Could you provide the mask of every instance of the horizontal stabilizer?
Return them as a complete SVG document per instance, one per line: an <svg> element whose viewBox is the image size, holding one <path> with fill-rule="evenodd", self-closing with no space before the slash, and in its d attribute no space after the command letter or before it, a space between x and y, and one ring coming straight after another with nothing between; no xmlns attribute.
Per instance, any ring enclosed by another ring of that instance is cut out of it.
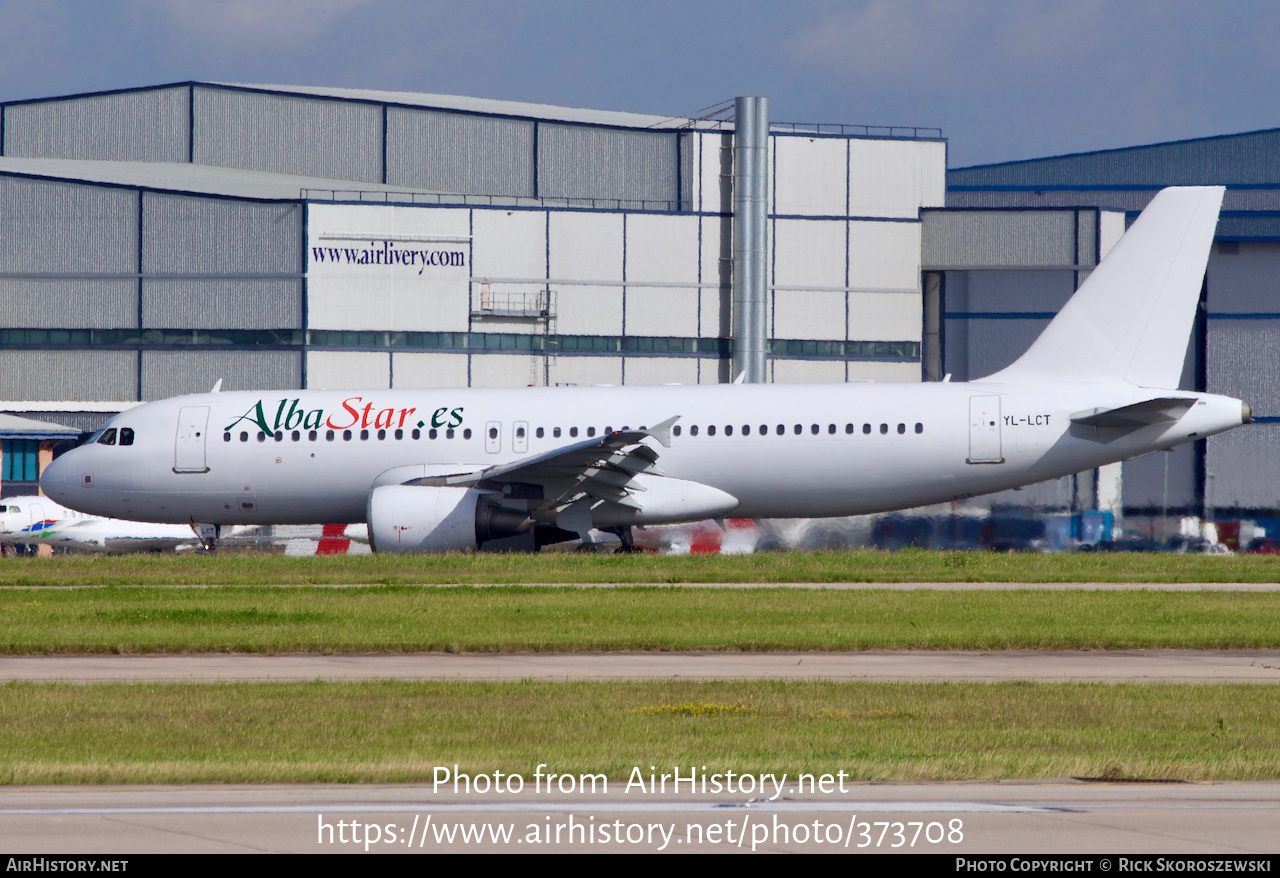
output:
<svg viewBox="0 0 1280 878"><path fill-rule="evenodd" d="M1196 401L1192 398L1167 397L1153 399L1117 408L1095 408L1072 414L1070 419L1073 423L1085 426L1107 428L1134 429L1155 424L1176 422Z"/></svg>

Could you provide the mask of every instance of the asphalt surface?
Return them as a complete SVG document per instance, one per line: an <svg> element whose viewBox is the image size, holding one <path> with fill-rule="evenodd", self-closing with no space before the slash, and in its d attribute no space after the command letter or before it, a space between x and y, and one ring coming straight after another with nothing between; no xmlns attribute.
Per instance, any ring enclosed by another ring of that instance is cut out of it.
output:
<svg viewBox="0 0 1280 878"><path fill-rule="evenodd" d="M329 853L550 852L867 852L959 855L989 853L1075 853L1173 856L1180 854L1242 855L1275 851L1280 810L1280 783L1098 784L1065 779L1030 782L843 784L836 777L812 792L797 792L791 777L775 800L756 794L652 793L616 780L594 794L537 791L531 766L520 793L454 794L448 785L352 786L0 787L0 834L7 855L29 853L96 854L266 852Z"/></svg>

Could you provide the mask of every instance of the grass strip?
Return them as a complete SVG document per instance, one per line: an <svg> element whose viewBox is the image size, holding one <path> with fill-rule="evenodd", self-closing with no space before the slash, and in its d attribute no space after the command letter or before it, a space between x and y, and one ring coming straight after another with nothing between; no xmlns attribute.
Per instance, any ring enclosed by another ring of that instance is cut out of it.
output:
<svg viewBox="0 0 1280 878"><path fill-rule="evenodd" d="M632 650L831 651L878 649L1236 649L1280 647L1280 593L1215 591L955 591L935 590L693 589L641 586L605 590L570 587L432 588L385 586L363 589L230 587L200 589L112 588L81 590L0 590L0 654L214 653L578 652Z"/></svg>
<svg viewBox="0 0 1280 878"><path fill-rule="evenodd" d="M769 552L735 556L701 555L678 556L547 553L536 555L480 553L404 556L397 555L292 557L262 553L201 555L189 554L140 557L64 556L49 559L11 558L0 560L0 586L411 584L625 583L938 582L1275 582L1280 576L1280 556L1245 555L1219 556L1134 553L1118 554L1010 554L934 551L910 549L896 552L866 551Z"/></svg>
<svg viewBox="0 0 1280 878"><path fill-rule="evenodd" d="M619 793L634 766L670 773L674 767L755 773L844 772L853 780L943 780L1074 776L1195 780L1280 778L1280 700L1274 687L1213 685L783 683L774 681L702 683L418 683L385 681L368 683L83 685L17 683L0 686L0 726L6 730L0 758L2 784L250 782L430 782L437 764L470 773L519 772L530 787L539 762L555 773L605 773Z"/></svg>

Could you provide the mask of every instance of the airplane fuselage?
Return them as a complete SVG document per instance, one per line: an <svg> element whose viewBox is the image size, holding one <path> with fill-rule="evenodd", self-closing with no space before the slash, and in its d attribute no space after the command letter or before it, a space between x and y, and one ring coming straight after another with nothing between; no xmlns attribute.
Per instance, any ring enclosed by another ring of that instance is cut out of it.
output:
<svg viewBox="0 0 1280 878"><path fill-rule="evenodd" d="M646 428L679 415L668 449L651 439L662 475L714 487L738 500L733 517L827 517L888 511L999 491L1096 467L1221 432L1248 421L1240 400L1202 393L1149 390L1119 381L1024 386L985 382L972 383L528 388L225 392L179 397L138 406L111 419L114 445L96 441L63 455L45 472L43 489L61 504L92 514L152 522L245 524L365 521L369 492L377 485L477 470L538 455L610 431ZM1195 401L1179 419L1126 430L1081 426L1070 418L1084 410L1119 407L1170 395Z"/></svg>

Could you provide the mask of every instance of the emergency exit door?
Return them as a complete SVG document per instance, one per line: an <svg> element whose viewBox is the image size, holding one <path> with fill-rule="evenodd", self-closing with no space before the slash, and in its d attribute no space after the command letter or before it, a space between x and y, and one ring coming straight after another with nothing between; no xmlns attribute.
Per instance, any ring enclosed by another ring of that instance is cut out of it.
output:
<svg viewBox="0 0 1280 878"><path fill-rule="evenodd" d="M209 471L206 461L206 438L209 406L184 406L180 410L176 434L174 472L179 473L201 473Z"/></svg>
<svg viewBox="0 0 1280 878"><path fill-rule="evenodd" d="M969 407L969 456L966 463L975 464L997 464L1005 462L1002 453L1000 399L998 395L971 396Z"/></svg>

